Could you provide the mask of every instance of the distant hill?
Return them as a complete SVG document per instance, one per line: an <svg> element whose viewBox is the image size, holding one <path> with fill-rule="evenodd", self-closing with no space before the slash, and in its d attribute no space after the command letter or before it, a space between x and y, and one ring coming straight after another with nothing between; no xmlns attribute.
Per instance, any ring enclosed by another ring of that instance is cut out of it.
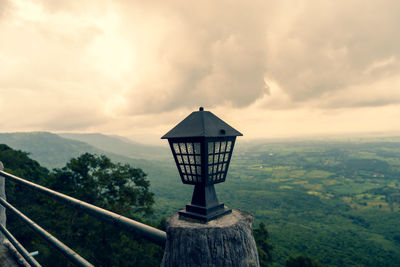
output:
<svg viewBox="0 0 400 267"><path fill-rule="evenodd" d="M100 155L103 154L110 158L113 162L127 163L134 167L141 168L148 176L151 186L151 190L155 193L156 201L156 209L167 202L171 203L170 207L172 210L183 205L182 202L190 198L191 191L184 185L180 181L172 155L170 155L162 160L157 160L157 153L162 154L164 149L156 147L152 150L151 145L148 151L154 151L154 155L147 159L134 158L111 152L99 148L84 142L62 137L56 134L45 132L19 132L15 133L0 133L0 144L5 144L14 149L23 151L29 153L29 157L37 161L42 165L50 169L63 167L72 158L87 152ZM92 142L114 151L118 151L118 147L128 155L134 155L136 152L129 152L128 147L133 148L136 144L131 145L127 142L118 142L118 137L103 136L99 134L98 139L94 138ZM109 142L108 144L101 144L100 140L105 140ZM111 149L111 144L115 144L115 148ZM164 153L170 153L166 147ZM121 147L126 144L126 148ZM174 202L172 205L171 198ZM142 148L147 146L144 144Z"/></svg>
<svg viewBox="0 0 400 267"><path fill-rule="evenodd" d="M62 137L56 134L48 132L18 132L14 133L0 133L0 144L5 144L15 149L28 152L31 158L38 161L42 165L50 169L54 168L63 167L72 158L87 152L94 154L105 154L115 162L128 163L133 166L152 168L154 164L156 168L164 163L158 162L160 161L149 160L124 156L124 155L107 151L84 142ZM115 138L104 136L104 140L110 141L109 145L102 145L109 148L111 144L122 146L122 144L118 144L117 138ZM128 149L125 149L125 154L129 153ZM98 138L96 142L99 143L101 138Z"/></svg>
<svg viewBox="0 0 400 267"><path fill-rule="evenodd" d="M270 234L273 249L274 266L283 266L288 256L303 254L317 258L325 266L397 266L400 261L400 172L400 143L398 137L389 137L346 141L340 140L273 141L245 142L239 141L235 147L226 182L216 185L219 200L225 203L228 207L246 210L255 215L255 226L260 222L264 222ZM104 154L114 161L128 163L132 166L142 168L151 182L151 191L155 193L155 219L170 215L190 201L194 187L182 184L171 154L164 160L157 160L153 158L141 159L133 158L108 151L104 140L102 149L81 141L67 139L51 133L26 133L0 134L0 143L31 153L31 157L49 168L64 166L69 159L85 152ZM133 152L117 147L119 137L107 136L101 138L115 144L113 152L139 153L139 149ZM122 143L128 147L129 141L121 139ZM6 168L13 162L8 161L4 160Z"/></svg>
<svg viewBox="0 0 400 267"><path fill-rule="evenodd" d="M57 135L47 132L19 132L17 133L0 133L0 144L5 144L15 149L21 150L29 153L31 158L35 159L42 165L48 168L52 168L65 166L65 164L70 158L78 156L83 153L87 152L92 153L99 153L99 150L85 143L63 138Z"/></svg>
<svg viewBox="0 0 400 267"><path fill-rule="evenodd" d="M105 151L121 155L132 158L154 160L154 159L161 160L169 159L171 157L171 153L167 145L163 146L156 146L146 145L135 142L123 137L116 136L112 136L96 133L83 134L75 133L60 133L59 136L66 138L83 142Z"/></svg>

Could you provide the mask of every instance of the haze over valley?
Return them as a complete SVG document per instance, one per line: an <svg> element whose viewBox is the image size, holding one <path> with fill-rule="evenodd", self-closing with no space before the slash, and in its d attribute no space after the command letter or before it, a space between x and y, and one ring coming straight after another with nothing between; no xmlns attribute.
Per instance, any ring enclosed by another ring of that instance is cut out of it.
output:
<svg viewBox="0 0 400 267"><path fill-rule="evenodd" d="M262 222L266 225L271 237L274 263L280 266L291 255L308 255L318 260L325 266L351 265L360 264L364 266L395 266L400 259L400 236L396 229L400 229L400 137L382 137L350 138L337 137L326 140L284 140L248 142L237 141L226 183L216 185L219 199L232 208L242 208L255 214L256 225ZM24 133L0 134L0 143L7 143L14 148L29 152L31 157L48 168L61 167L72 157L76 157L85 152L108 155L113 161L124 162L143 169L148 175L151 191L155 193L155 212L152 218L159 219L170 215L190 201L193 186L182 185L168 146L156 147L139 144L117 137L98 134L62 134L58 135L46 132ZM87 142L78 141L73 139L86 140Z"/></svg>
<svg viewBox="0 0 400 267"><path fill-rule="evenodd" d="M222 119L243 135L237 138L226 182L216 185L218 196L230 208L249 210L255 217L255 232L262 266L284 266L294 257L326 266L400 266L400 53L400 0L365 1L361 0L342 1L273 0L167 1L85 0L0 0L0 154L7 170L17 175L26 175L30 180L117 210L126 215L164 230L166 218L191 200L192 186L182 184L167 141L159 138L190 114L201 107ZM10 198L26 208L27 213L39 212L38 220L55 229L69 228L63 236L98 265L121 266L134 262L139 266L160 265L162 250L145 241L126 236L119 231L32 194L29 198L20 187L7 182ZM41 249L40 259L51 266L60 262L58 257L16 222L13 226L30 250ZM83 225L88 220L99 229L106 229L114 234L105 242L107 236ZM132 198L142 194L143 202L125 201L124 186ZM135 184L139 193L132 193L131 183ZM97 175L108 178L102 185ZM130 177L117 175L121 170ZM106 258L110 250L115 256ZM51 217L63 218L50 222ZM110 167L102 171L99 165Z"/></svg>

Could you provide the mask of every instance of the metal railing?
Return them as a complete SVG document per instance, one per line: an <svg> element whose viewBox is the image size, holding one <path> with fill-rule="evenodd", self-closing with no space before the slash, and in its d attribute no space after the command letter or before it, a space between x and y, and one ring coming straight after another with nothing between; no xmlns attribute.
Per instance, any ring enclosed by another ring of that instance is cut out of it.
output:
<svg viewBox="0 0 400 267"><path fill-rule="evenodd" d="M35 267L39 267L41 266L29 253L15 238L4 226L0 224L0 230L4 235L16 249L24 258L30 265Z"/></svg>
<svg viewBox="0 0 400 267"><path fill-rule="evenodd" d="M12 181L27 187L35 191L42 193L84 212L123 229L134 232L154 243L164 246L166 241L166 233L158 229L133 220L113 212L109 211L88 203L39 185L16 176L8 173L0 169L0 176L4 177ZM79 266L94 266L87 261L56 238L50 234L15 208L4 199L0 197L0 204L15 214L24 221L27 225L40 234L40 236L46 240L60 251L70 260ZM10 240L25 259L29 262L33 259L27 252L21 252L17 245L12 242L15 241L20 245L11 234L7 236L6 232L8 232L6 228L3 225L0 229L5 235L7 237L10 237L13 241ZM41 266L39 265L31 264L34 266Z"/></svg>
<svg viewBox="0 0 400 267"><path fill-rule="evenodd" d="M87 261L74 251L60 241L30 219L2 198L0 198L0 204L9 210L16 215L21 219L31 228L35 231L43 238L51 244L62 253L70 260L74 263L79 266L94 266ZM23 256L27 261L27 259L23 254Z"/></svg>

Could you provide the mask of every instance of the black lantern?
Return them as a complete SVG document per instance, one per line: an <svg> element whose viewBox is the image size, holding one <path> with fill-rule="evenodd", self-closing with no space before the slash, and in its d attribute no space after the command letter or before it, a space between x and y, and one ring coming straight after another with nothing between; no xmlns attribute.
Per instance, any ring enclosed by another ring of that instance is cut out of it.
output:
<svg viewBox="0 0 400 267"><path fill-rule="evenodd" d="M168 139L181 179L184 184L191 184L195 185L193 194L191 204L186 205L186 209L178 212L182 216L207 222L231 212L224 204L218 201L214 185L225 181L236 137L243 135L227 124L212 113L200 107L199 111L193 112L166 134L161 139Z"/></svg>

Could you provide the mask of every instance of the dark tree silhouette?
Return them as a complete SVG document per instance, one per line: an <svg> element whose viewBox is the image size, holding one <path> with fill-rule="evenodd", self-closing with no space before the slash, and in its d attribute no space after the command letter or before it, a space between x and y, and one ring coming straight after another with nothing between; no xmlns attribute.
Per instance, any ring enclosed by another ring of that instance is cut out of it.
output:
<svg viewBox="0 0 400 267"><path fill-rule="evenodd" d="M287 261L285 266L288 267L322 267L321 263L320 263L315 259L313 259L307 256L301 255L300 256L294 257L289 257Z"/></svg>
<svg viewBox="0 0 400 267"><path fill-rule="evenodd" d="M256 241L260 264L262 266L269 266L269 265L272 261L272 251L273 247L272 246L269 242L269 234L264 223L262 222L257 226L259 227L253 230L255 241Z"/></svg>
<svg viewBox="0 0 400 267"><path fill-rule="evenodd" d="M72 159L63 168L54 170L50 172L28 157L27 153L16 151L4 145L0 145L0 160L4 163L6 171L76 198L140 221L144 221L147 215L152 214L153 196L149 189L150 185L143 171L125 164L113 163L105 156L92 155L88 153ZM159 265L162 257L163 249L141 238L136 233L130 233L63 204L12 182L7 182L6 194L9 202L78 253L96 266L154 266ZM8 213L8 228L29 251L39 250L37 260L44 266L73 266L68 261L48 244L35 234L17 218ZM155 224L145 220L146 224Z"/></svg>

